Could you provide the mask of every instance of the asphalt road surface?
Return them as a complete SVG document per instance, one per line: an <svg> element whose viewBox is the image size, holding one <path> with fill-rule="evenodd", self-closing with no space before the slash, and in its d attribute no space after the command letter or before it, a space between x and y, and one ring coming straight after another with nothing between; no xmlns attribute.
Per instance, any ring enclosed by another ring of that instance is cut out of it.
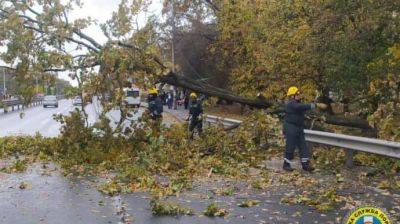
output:
<svg viewBox="0 0 400 224"><path fill-rule="evenodd" d="M72 100L65 99L59 101L59 107L57 108L52 107L48 108L44 108L40 105L35 107L26 108L25 110L17 110L6 114L4 113L0 113L0 137L16 135L34 135L38 133L46 137L57 137L60 133L61 124L53 119L53 114L61 114L66 115L76 109L80 109L80 106L73 106ZM100 103L95 98L92 104L88 104L85 108L85 110L88 115L88 123L93 124L97 119L102 109ZM118 110L112 110L106 115L110 118L112 127L119 120L120 114ZM139 110L139 113L135 113L133 119L135 119L141 115L142 110ZM128 120L125 124L129 124Z"/></svg>
<svg viewBox="0 0 400 224"><path fill-rule="evenodd" d="M11 112L4 114L5 113L0 114L0 136L21 135L33 135L39 133L44 136L49 137L54 137L60 134L59 129L61 125L53 119L53 114L60 114L67 115L71 111L78 107L72 106L72 100L59 100L59 108L48 107L50 108L45 108L41 105L34 107L27 108L24 110L19 110ZM91 117L95 117L93 105L89 105L88 107Z"/></svg>
<svg viewBox="0 0 400 224"><path fill-rule="evenodd" d="M192 190L183 193L178 197L169 197L168 200L194 210L195 216L157 216L153 215L149 205L150 197L147 193L137 193L111 197L100 193L96 187L105 180L92 177L84 177L69 175L65 178L55 164L37 163L31 164L26 172L18 173L6 173L0 172L0 223L28 224L33 223L63 224L78 223L114 223L169 224L206 224L229 223L258 224L271 223L275 224L320 223L328 224L342 223L336 218L344 218L348 211L340 208L326 213L317 212L314 208L303 205L289 205L280 203L281 198L288 194L287 187L277 186L272 186L266 190L253 190L240 181L228 180L210 180L206 183L194 182ZM15 135L32 135L39 133L44 136L51 137L59 135L60 124L53 119L53 114L60 113L66 115L75 109L71 100L60 100L58 108L45 108L39 106L13 112L6 114L0 113L0 136ZM350 196L362 204L374 204L392 212L393 224L400 220L400 199L400 190L390 194L385 190L376 189L377 183L371 183L371 186L359 186L355 185L346 192L339 192L345 197ZM228 211L228 216L221 218L208 218L202 214L207 205L214 202ZM95 123L102 108L95 99L93 104L87 105L85 109L89 116L88 123ZM249 208L243 208L236 206L247 198L259 200L262 204ZM215 194L215 189L227 188L232 186L235 190L234 195L226 196ZM116 109L107 114L111 121L112 126L121 117ZM176 117L184 117L187 112L180 110L168 112ZM14 158L0 160L0 167L8 167ZM142 114L142 109L134 114L133 120ZM362 171L352 171L358 174Z"/></svg>

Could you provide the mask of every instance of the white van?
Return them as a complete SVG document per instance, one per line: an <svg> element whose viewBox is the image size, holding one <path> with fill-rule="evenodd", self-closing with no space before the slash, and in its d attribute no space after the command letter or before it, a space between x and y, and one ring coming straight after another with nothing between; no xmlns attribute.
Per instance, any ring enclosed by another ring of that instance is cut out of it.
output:
<svg viewBox="0 0 400 224"><path fill-rule="evenodd" d="M141 92L139 88L125 88L123 89L124 93L124 97L125 95L124 101L125 105L135 107L140 107Z"/></svg>

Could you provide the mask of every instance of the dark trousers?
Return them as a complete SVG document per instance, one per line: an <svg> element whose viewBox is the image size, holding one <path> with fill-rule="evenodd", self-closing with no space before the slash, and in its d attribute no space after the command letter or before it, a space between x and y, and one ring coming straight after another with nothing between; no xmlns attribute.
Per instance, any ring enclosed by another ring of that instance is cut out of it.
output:
<svg viewBox="0 0 400 224"><path fill-rule="evenodd" d="M305 140L304 129L301 127L291 124L285 122L284 125L284 133L286 142L285 153L285 159L292 160L294 157L295 148L298 147L301 160L301 162L306 162L309 160L310 156L310 151L307 145Z"/></svg>
<svg viewBox="0 0 400 224"><path fill-rule="evenodd" d="M167 99L168 109L172 109L173 104L173 100L172 99L168 99L168 101Z"/></svg>
<svg viewBox="0 0 400 224"><path fill-rule="evenodd" d="M190 138L193 138L194 133L194 129L196 128L198 132L199 135L203 134L202 133L202 120L198 118L191 118L190 121L189 126Z"/></svg>

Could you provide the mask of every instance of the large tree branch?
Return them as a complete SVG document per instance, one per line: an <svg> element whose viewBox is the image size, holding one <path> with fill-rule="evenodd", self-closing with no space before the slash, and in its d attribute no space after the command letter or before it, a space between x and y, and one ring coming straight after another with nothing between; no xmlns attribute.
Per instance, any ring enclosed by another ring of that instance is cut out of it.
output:
<svg viewBox="0 0 400 224"><path fill-rule="evenodd" d="M119 41L115 43L118 44L116 45L126 48L128 48L136 50L140 52L142 52L144 51L139 48L133 45L127 44L120 41ZM159 58L154 55L147 54L147 56L148 56L153 60L163 69L167 69L167 67L163 64Z"/></svg>
<svg viewBox="0 0 400 224"><path fill-rule="evenodd" d="M56 35L59 38L64 38L69 41L85 47L92 51L96 52L97 53L102 49L102 45L101 45L92 38L85 34L81 31L75 28L72 28L72 32L81 38L89 42L90 44L84 42L80 40L76 40L75 38L66 36ZM17 14L20 18L24 19L24 27L27 28L31 29L43 34L48 34L41 28L45 25L41 22L26 15ZM0 16L4 18L4 19L8 18L9 12L3 9L0 9L1 13L0 12ZM33 14L40 16L40 14L35 11L35 13ZM34 27L31 25L35 24L39 27ZM65 28L69 28L67 22ZM32 23L33 24L28 24L30 23L28 22Z"/></svg>
<svg viewBox="0 0 400 224"><path fill-rule="evenodd" d="M218 11L219 13L220 10L218 6L210 0L204 0L207 4L211 6L211 7L214 11Z"/></svg>
<svg viewBox="0 0 400 224"><path fill-rule="evenodd" d="M65 38L67 41L75 43L79 45L81 45L92 51L96 53L99 53L99 50L86 43L79 40L73 39L75 38L68 37L64 37L60 35L56 35L57 38ZM27 25L23 25L25 29L30 29L42 34L46 34L46 32L39 28Z"/></svg>
<svg viewBox="0 0 400 224"><path fill-rule="evenodd" d="M178 75L172 72L171 72L166 75L159 78L159 82L181 87L204 94L210 96L214 96L226 100L250 106L256 108L265 109L269 109L268 113L277 114L284 112L283 104L278 102L274 102L263 99L251 99L236 95L236 94L227 90L219 88L204 84L192 79ZM349 117L334 115L321 114L317 113L316 115L324 117L323 121L328 124L350 127L358 128L363 129L373 129L366 120L364 120L358 117Z"/></svg>
<svg viewBox="0 0 400 224"><path fill-rule="evenodd" d="M272 104L274 103L263 100L257 99L250 99L243 97L237 95L231 92L221 88L213 87L208 85L204 86L204 84L186 77L178 75L172 72L171 72L166 75L159 78L159 82L182 87L210 96L213 96L230 101L235 102L257 108L268 108L274 105Z"/></svg>
<svg viewBox="0 0 400 224"><path fill-rule="evenodd" d="M100 65L100 62L96 61L96 62L90 64L77 66L68 67L60 68L46 68L42 71L47 72L61 72L65 71L72 70L82 69L95 67ZM15 71L17 69L9 66L0 66L0 68L8 69L11 70Z"/></svg>
<svg viewBox="0 0 400 224"><path fill-rule="evenodd" d="M83 33L82 31L75 28L72 28L72 31L81 38L86 40L99 50L102 49L102 45L89 36ZM63 15L65 19L65 27L69 27L69 24L68 17L67 17L65 9L62 12ZM28 9L30 11L37 16L41 16L41 14L30 7L25 3L24 3L25 5ZM33 21L38 23L39 21L33 19L28 17L29 20Z"/></svg>
<svg viewBox="0 0 400 224"><path fill-rule="evenodd" d="M97 42L92 38L85 34L81 31L77 29L74 28L73 31L74 33L83 39L87 40L89 42L98 49L99 49L99 50L103 48L102 45Z"/></svg>
<svg viewBox="0 0 400 224"><path fill-rule="evenodd" d="M92 68L96 66L99 66L100 64L101 63L97 61L91 64L77 66L73 66L69 68L68 67L64 68L48 68L44 69L44 72L61 72L69 70L75 70L88 68Z"/></svg>

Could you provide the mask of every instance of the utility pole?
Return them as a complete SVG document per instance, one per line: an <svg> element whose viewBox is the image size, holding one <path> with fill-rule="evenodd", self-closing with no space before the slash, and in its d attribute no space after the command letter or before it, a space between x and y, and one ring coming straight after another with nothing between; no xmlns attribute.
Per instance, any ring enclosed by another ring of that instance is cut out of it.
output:
<svg viewBox="0 0 400 224"><path fill-rule="evenodd" d="M174 45L175 39L175 4L174 0L171 0L172 8L172 32L171 49L172 67L172 72L175 73L175 43ZM174 108L176 111L177 107L177 103L176 101L177 97L176 95L178 94L177 87L175 86L173 87L174 91L173 98L174 96L173 102Z"/></svg>
<svg viewBox="0 0 400 224"><path fill-rule="evenodd" d="M175 72L175 52L174 48L175 36L175 7L174 0L171 0L172 8L172 32L171 49L172 66L172 72L176 73Z"/></svg>
<svg viewBox="0 0 400 224"><path fill-rule="evenodd" d="M37 95L39 91L38 90L38 80L37 76L35 76L36 88L36 95Z"/></svg>
<svg viewBox="0 0 400 224"><path fill-rule="evenodd" d="M1 69L3 70L3 95L5 98L6 92L6 88L5 73L5 68Z"/></svg>
<svg viewBox="0 0 400 224"><path fill-rule="evenodd" d="M55 95L58 96L58 72L56 72L55 87Z"/></svg>

